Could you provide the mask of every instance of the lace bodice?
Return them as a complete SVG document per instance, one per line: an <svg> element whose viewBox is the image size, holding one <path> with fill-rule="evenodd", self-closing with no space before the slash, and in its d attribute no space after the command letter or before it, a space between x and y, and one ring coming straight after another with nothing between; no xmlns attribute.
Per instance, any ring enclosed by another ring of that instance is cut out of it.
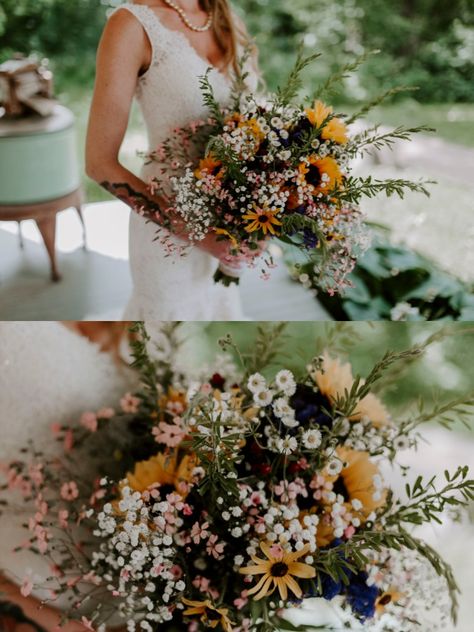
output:
<svg viewBox="0 0 474 632"><path fill-rule="evenodd" d="M217 100L222 103L226 102L230 93L230 79L206 60L199 55L183 32L169 29L163 25L154 11L146 5L138 5L131 3L124 3L116 11L125 9L132 13L141 24L149 39L152 51L152 57L149 69L138 79L136 95L147 129L150 148L154 147L169 136L173 129L195 119L203 118L208 113L203 103L199 83L199 77L205 74L206 70L211 67L210 78Z"/></svg>

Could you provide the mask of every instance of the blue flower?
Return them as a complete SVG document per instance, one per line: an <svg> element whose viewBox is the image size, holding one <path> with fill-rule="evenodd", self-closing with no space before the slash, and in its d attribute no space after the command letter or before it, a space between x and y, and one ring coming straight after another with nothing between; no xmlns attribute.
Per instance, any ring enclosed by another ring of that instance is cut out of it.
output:
<svg viewBox="0 0 474 632"><path fill-rule="evenodd" d="M295 417L303 427L308 425L314 423L320 426L331 428L333 423L332 419L324 410L331 410L331 404L327 398L319 392L309 386L302 384L298 384L296 392L292 397L290 401L290 405L295 411Z"/></svg>
<svg viewBox="0 0 474 632"><path fill-rule="evenodd" d="M348 597L348 601L355 614L363 620L368 619L373 617L375 613L376 601L379 594L379 589L375 586L368 586L367 581L368 575L364 572L359 572L351 577L350 583L347 589Z"/></svg>

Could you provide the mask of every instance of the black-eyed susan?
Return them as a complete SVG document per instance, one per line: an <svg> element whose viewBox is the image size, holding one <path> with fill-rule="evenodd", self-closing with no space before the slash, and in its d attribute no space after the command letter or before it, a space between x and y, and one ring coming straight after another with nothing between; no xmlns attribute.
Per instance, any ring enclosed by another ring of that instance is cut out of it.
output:
<svg viewBox="0 0 474 632"><path fill-rule="evenodd" d="M211 600L199 601L194 601L182 598L182 603L189 607L183 611L183 615L188 617L199 616L202 623L208 627L215 628L220 625L225 632L233 632L232 623L228 616L228 609L224 608L218 608L212 604Z"/></svg>
<svg viewBox="0 0 474 632"><path fill-rule="evenodd" d="M400 592L393 588L390 588L379 596L376 602L376 613L380 616L384 613L388 605L392 603L396 603L403 598L404 594Z"/></svg>
<svg viewBox="0 0 474 632"><path fill-rule="evenodd" d="M261 541L260 547L267 559L262 559L256 556L250 556L255 565L241 568L239 572L245 575L263 575L254 587L247 591L248 596L255 595L255 600L259 600L271 594L278 588L282 600L286 601L288 597L288 588L299 600L304 592L294 578L310 579L315 577L316 573L315 569L308 564L297 561L309 553L310 547L307 545L297 552L288 552L277 546L271 546Z"/></svg>
<svg viewBox="0 0 474 632"><path fill-rule="evenodd" d="M238 242L236 238L226 229L220 228L214 228L214 231L217 235L226 237L232 242L233 246L238 247Z"/></svg>
<svg viewBox="0 0 474 632"><path fill-rule="evenodd" d="M278 211L274 211L264 208L263 209L256 207L254 211L250 211L243 215L243 219L251 223L244 228L249 233L260 230L266 235L269 233L273 235L277 235L279 230L274 227L283 225L282 223L277 217Z"/></svg>
<svg viewBox="0 0 474 632"><path fill-rule="evenodd" d="M315 194L321 193L328 193L336 188L341 182L343 177L338 164L336 160L330 157L321 158L315 155L311 155L304 161L299 164L299 179L300 183L306 183L313 186Z"/></svg>
<svg viewBox="0 0 474 632"><path fill-rule="evenodd" d="M223 166L221 162L215 158L212 154L210 154L200 161L198 167L195 171L195 177L200 180L205 178L210 175L219 180L223 178L225 171Z"/></svg>
<svg viewBox="0 0 474 632"><path fill-rule="evenodd" d="M126 482L131 489L142 493L147 490L154 487L165 487L177 492L185 498L189 490L189 486L193 480L193 471L197 464L197 460L195 456L187 455L178 460L177 450L170 454L159 453L152 457L146 461L136 462L133 474L132 472L127 473Z"/></svg>
<svg viewBox="0 0 474 632"><path fill-rule="evenodd" d="M322 126L325 121L326 122L321 132L321 138L324 140L331 140L339 144L346 144L348 141L348 132L347 127L343 121L337 117L333 117L333 108L320 101L316 101L313 108L307 108L305 111L308 118L312 125L318 128Z"/></svg>
<svg viewBox="0 0 474 632"><path fill-rule="evenodd" d="M321 393L325 396L333 403L339 398L344 396L345 391L350 392L354 381L351 367L349 363L342 364L338 358L332 358L326 351L323 355L323 361L320 369L314 372L312 376L318 387ZM364 417L368 418L374 426L379 427L388 424L390 420L388 411L380 399L371 393L369 393L358 402L350 418L351 421L358 421Z"/></svg>

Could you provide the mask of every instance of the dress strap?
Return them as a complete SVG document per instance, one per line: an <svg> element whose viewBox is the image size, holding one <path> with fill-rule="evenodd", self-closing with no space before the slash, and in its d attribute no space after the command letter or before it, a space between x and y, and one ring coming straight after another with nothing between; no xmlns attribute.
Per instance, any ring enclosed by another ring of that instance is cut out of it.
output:
<svg viewBox="0 0 474 632"><path fill-rule="evenodd" d="M164 40L166 39L167 32L162 26L160 21L151 8L146 5L136 4L130 2L126 2L112 11L110 15L112 15L118 11L124 9L128 10L139 21L149 40L152 51L152 56L151 65L155 65L161 61L168 48L167 44Z"/></svg>

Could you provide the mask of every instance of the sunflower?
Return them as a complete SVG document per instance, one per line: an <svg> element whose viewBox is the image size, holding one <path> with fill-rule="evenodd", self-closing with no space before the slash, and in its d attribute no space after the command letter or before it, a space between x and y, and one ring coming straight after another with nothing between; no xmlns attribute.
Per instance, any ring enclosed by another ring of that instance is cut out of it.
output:
<svg viewBox="0 0 474 632"><path fill-rule="evenodd" d="M332 190L341 183L343 177L336 160L330 157L320 158L315 155L312 155L299 165L299 179L301 183L306 183L313 186L315 195L321 192L326 193Z"/></svg>
<svg viewBox="0 0 474 632"><path fill-rule="evenodd" d="M312 376L322 394L324 395L333 403L339 398L343 397L346 390L350 393L354 380L350 363L342 364L339 359L331 358L327 351L323 355L323 362L320 370L315 371ZM379 427L388 424L390 421L389 413L381 401L374 394L370 393L358 402L350 418L351 421L358 421L364 417L369 418L374 426Z"/></svg>
<svg viewBox="0 0 474 632"><path fill-rule="evenodd" d="M296 561L308 553L310 549L308 544L299 551L289 553L277 546L272 547L262 541L259 545L267 560L262 559L256 556L250 556L255 565L241 568L239 572L246 575L264 575L252 589L247 591L248 596L255 595L255 601L271 595L277 587L282 600L286 601L288 597L288 588L299 600L302 596L302 590L294 578L295 577L307 579L314 578L317 573L312 566Z"/></svg>
<svg viewBox="0 0 474 632"><path fill-rule="evenodd" d="M215 177L216 179L221 180L224 175L224 168L221 162L215 159L212 154L210 154L200 161L199 166L195 171L194 176L199 180L203 179L210 175Z"/></svg>
<svg viewBox="0 0 474 632"><path fill-rule="evenodd" d="M282 224L280 220L278 220L276 216L278 211L271 211L267 208L262 209L255 207L255 211L250 211L243 216L243 219L252 223L245 227L245 230L250 233L258 230L262 230L264 234L270 233L276 236L277 232L274 226L281 226Z"/></svg>
<svg viewBox="0 0 474 632"><path fill-rule="evenodd" d="M192 473L197 464L197 460L195 456L187 455L179 460L176 451L169 455L159 453L148 460L136 463L133 473L127 473L126 482L130 488L141 493L155 486L166 487L170 488L185 497L188 493L189 485L193 480Z"/></svg>
<svg viewBox="0 0 474 632"><path fill-rule="evenodd" d="M319 128L329 118L327 122L324 126L321 132L321 138L324 140L331 140L339 144L345 144L348 142L347 127L341 119L335 117L331 118L334 109L320 101L316 101L313 108L309 108L305 110L307 117L314 127Z"/></svg>
<svg viewBox="0 0 474 632"><path fill-rule="evenodd" d="M343 496L346 509L360 520L361 524L365 523L370 514L385 505L387 496L386 490L381 491L374 483L375 476L380 474L376 464L371 461L369 453L342 448L337 448L336 453L338 457L345 465L338 476L325 476L326 481L332 483L334 492ZM334 539L332 521L328 510L325 510L318 526L317 539L318 546L327 546ZM352 501L359 501L361 509L355 509Z"/></svg>
<svg viewBox="0 0 474 632"><path fill-rule="evenodd" d="M232 632L232 625L233 625L228 616L228 609L224 608L216 608L210 600L200 601L192 601L183 598L182 601L184 605L188 606L188 609L183 611L183 616L190 616L199 615L202 623L209 627L215 628L220 624L225 632Z"/></svg>

